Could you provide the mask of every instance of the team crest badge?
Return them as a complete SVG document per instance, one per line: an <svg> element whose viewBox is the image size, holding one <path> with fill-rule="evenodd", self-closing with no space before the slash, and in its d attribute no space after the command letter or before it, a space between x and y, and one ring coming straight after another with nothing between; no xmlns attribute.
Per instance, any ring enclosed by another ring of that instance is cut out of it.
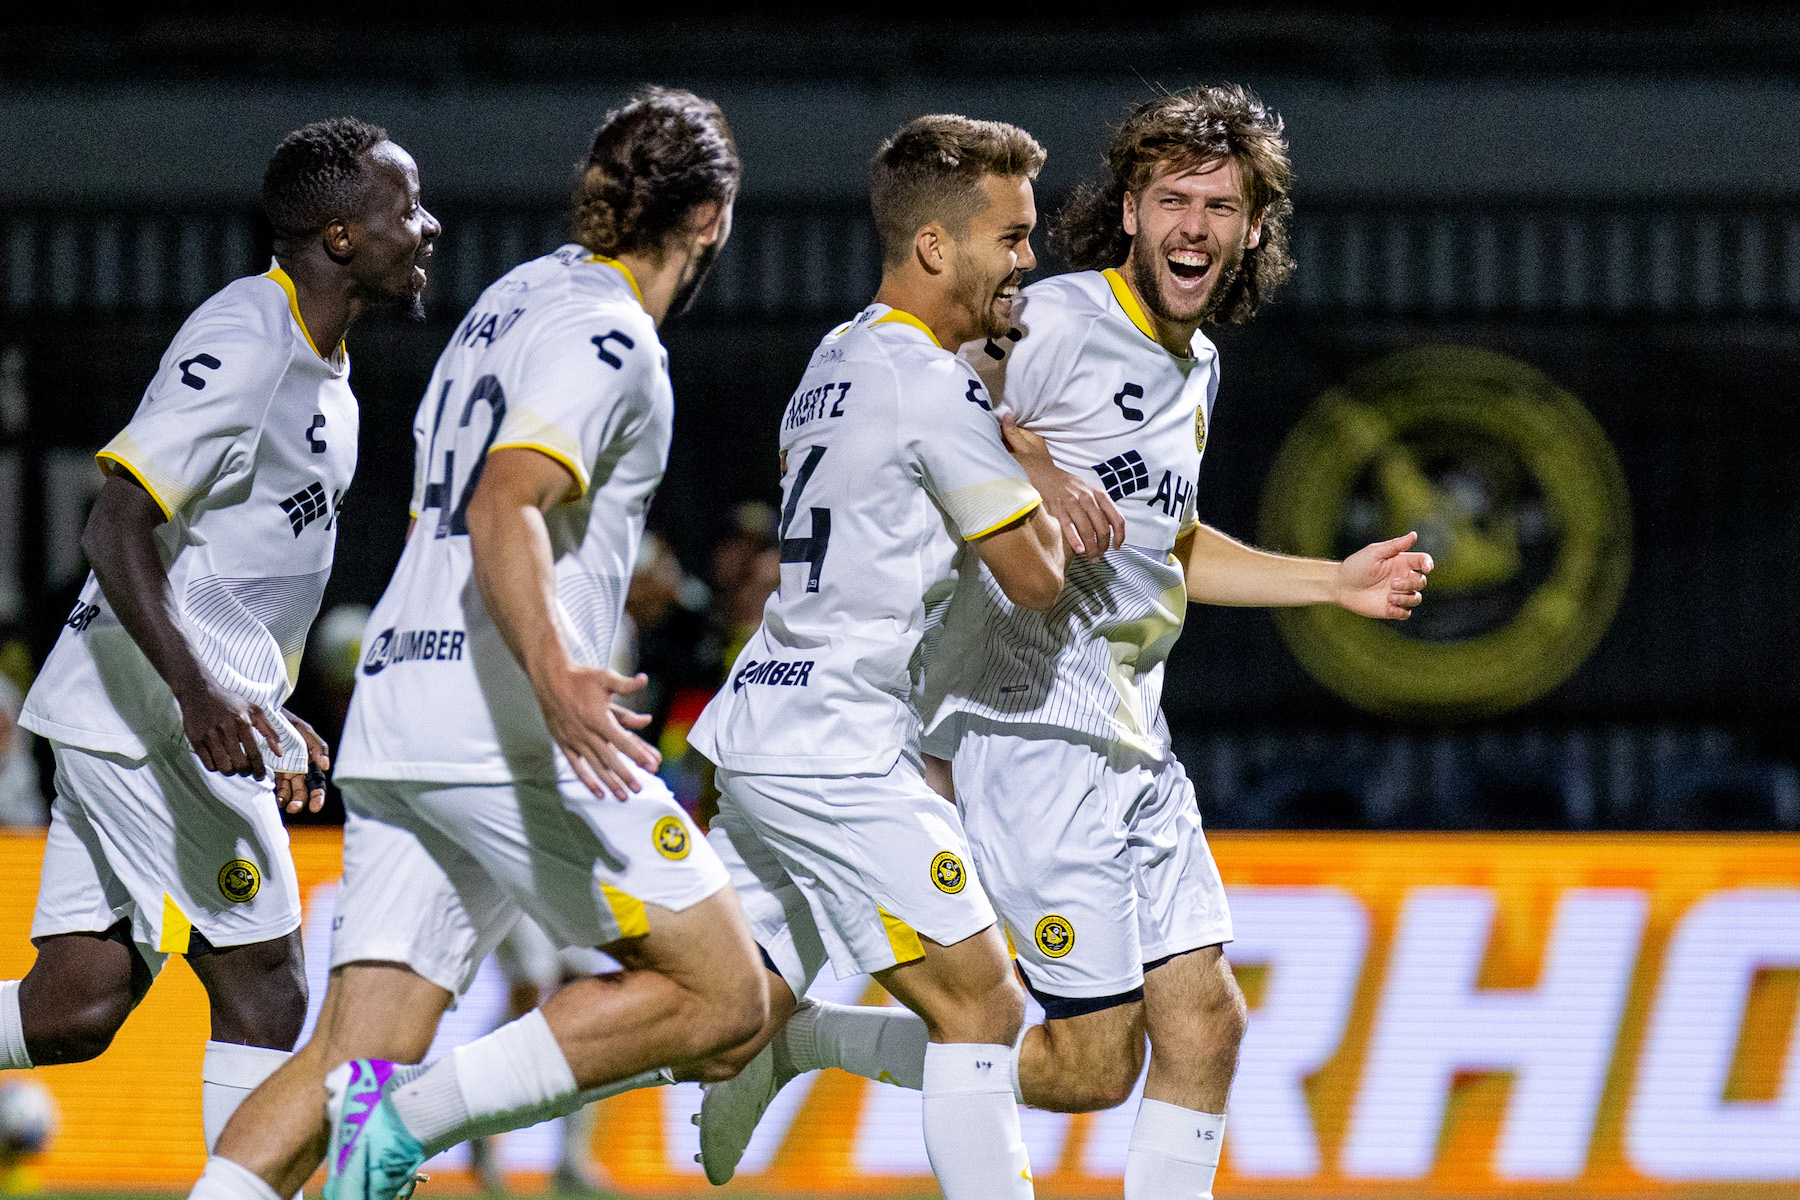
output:
<svg viewBox="0 0 1800 1200"><path fill-rule="evenodd" d="M257 866L249 860L239 858L229 861L219 872L217 881L220 892L229 901L236 903L245 903L257 896L262 880Z"/></svg>
<svg viewBox="0 0 1800 1200"><path fill-rule="evenodd" d="M1035 927L1034 940L1040 951L1048 957L1059 958L1066 956L1072 949L1075 943L1075 932L1071 923L1061 915L1051 914L1042 918Z"/></svg>
<svg viewBox="0 0 1800 1200"><path fill-rule="evenodd" d="M669 815L659 819L653 827L653 841L658 852L668 859L679 860L687 856L691 848L691 839L686 825L677 816Z"/></svg>
<svg viewBox="0 0 1800 1200"><path fill-rule="evenodd" d="M932 861L931 868L932 881L940 891L950 894L956 894L963 890L967 877L964 865L954 853L944 851L937 854Z"/></svg>

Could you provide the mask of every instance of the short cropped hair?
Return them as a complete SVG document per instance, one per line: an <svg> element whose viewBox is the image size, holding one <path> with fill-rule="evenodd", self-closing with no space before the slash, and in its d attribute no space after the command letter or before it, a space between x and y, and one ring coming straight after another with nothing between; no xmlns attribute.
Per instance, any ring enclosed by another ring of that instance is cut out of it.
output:
<svg viewBox="0 0 1800 1200"><path fill-rule="evenodd" d="M871 199L874 221L883 246L884 264L891 266L906 260L918 229L936 220L957 237L966 233L971 220L987 206L980 186L983 176L1035 179L1046 159L1046 151L1029 133L1013 125L939 113L920 117L902 127L880 147L871 164Z"/></svg>
<svg viewBox="0 0 1800 1200"><path fill-rule="evenodd" d="M643 85L632 94L626 104L609 112L593 136L587 156L577 164L573 225L575 239L592 252L607 256L659 249L670 234L683 227L696 207L709 202L728 203L736 196L741 176L741 165L730 128L718 104L683 90Z"/></svg>
<svg viewBox="0 0 1800 1200"><path fill-rule="evenodd" d="M1239 85L1220 85L1160 95L1139 106L1116 131L1106 155L1111 178L1082 184L1064 206L1053 227L1053 240L1076 270L1097 270L1124 264L1132 241L1121 224L1125 193L1141 194L1161 166L1186 171L1234 159L1240 170L1252 214L1263 219L1259 246L1245 252L1241 269L1216 309L1218 319L1239 325L1253 316L1262 301L1290 276L1295 265L1289 251L1287 223L1292 214L1292 172L1283 120L1248 89Z"/></svg>
<svg viewBox="0 0 1800 1200"><path fill-rule="evenodd" d="M320 232L335 219L348 216L359 198L370 174L369 150L389 137L385 129L348 116L308 124L288 134L278 145L266 169L262 189L262 204L278 239L303 238Z"/></svg>

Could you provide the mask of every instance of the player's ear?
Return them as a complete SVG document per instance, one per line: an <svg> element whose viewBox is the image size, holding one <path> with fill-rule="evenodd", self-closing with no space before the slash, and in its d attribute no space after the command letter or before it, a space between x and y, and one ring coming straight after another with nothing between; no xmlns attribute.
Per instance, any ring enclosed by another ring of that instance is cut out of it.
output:
<svg viewBox="0 0 1800 1200"><path fill-rule="evenodd" d="M732 222L732 206L728 203L709 201L694 207L691 227L696 231L698 244L703 247L723 243L729 235Z"/></svg>
<svg viewBox="0 0 1800 1200"><path fill-rule="evenodd" d="M1122 212L1122 222L1123 230L1128 237L1135 237L1139 232L1136 197L1132 192L1126 191L1123 197Z"/></svg>
<svg viewBox="0 0 1800 1200"><path fill-rule="evenodd" d="M1246 233L1243 245L1244 250L1254 249L1260 244L1263 221L1263 214L1259 212L1252 217Z"/></svg>
<svg viewBox="0 0 1800 1200"><path fill-rule="evenodd" d="M353 256L355 248L355 238L348 221L342 218L336 218L327 225L321 235L321 244L327 255L340 264L347 263Z"/></svg>
<svg viewBox="0 0 1800 1200"><path fill-rule="evenodd" d="M946 229L934 222L920 228L915 235L914 245L915 255L922 267L929 273L935 275L943 272L948 267L949 253L949 241Z"/></svg>

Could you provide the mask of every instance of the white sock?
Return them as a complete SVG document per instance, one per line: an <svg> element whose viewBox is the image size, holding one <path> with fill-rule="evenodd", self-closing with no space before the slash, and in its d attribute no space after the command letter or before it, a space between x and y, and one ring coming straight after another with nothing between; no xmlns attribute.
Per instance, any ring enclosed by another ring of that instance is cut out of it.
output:
<svg viewBox="0 0 1800 1200"><path fill-rule="evenodd" d="M1213 1184L1221 1153L1226 1116L1196 1111L1146 1097L1142 1099L1129 1144L1124 1184L1125 1200L1211 1200Z"/></svg>
<svg viewBox="0 0 1800 1200"><path fill-rule="evenodd" d="M1022 1140L1017 1107L1013 1099L1007 1058L1013 1051L1006 1045L930 1043L925 1050L922 1083L922 1123L927 1153L945 1200L1029 1200L1034 1195L1026 1149Z"/></svg>
<svg viewBox="0 0 1800 1200"><path fill-rule="evenodd" d="M206 1044L202 1074L202 1113L205 1145L210 1156L231 1116L256 1087L292 1056L291 1052L209 1040Z"/></svg>
<svg viewBox="0 0 1800 1200"><path fill-rule="evenodd" d="M22 1026L22 1017L19 1000L20 980L0 981L0 1069L30 1069L32 1065L26 1046Z"/></svg>
<svg viewBox="0 0 1800 1200"><path fill-rule="evenodd" d="M914 1090L922 1089L928 1037L923 1019L905 1008L841 1005L809 1000L799 1006L785 1028L786 1046L793 1065L802 1072L833 1066L860 1076Z"/></svg>
<svg viewBox="0 0 1800 1200"><path fill-rule="evenodd" d="M391 1095L396 1110L405 1126L433 1155L470 1137L529 1126L559 1114L556 1107L575 1101L579 1093L575 1078L541 1011L535 1010L456 1050L398 1086Z"/></svg>
<svg viewBox="0 0 1800 1200"><path fill-rule="evenodd" d="M203 1173L189 1194L189 1200L283 1200L268 1184L248 1169L228 1159L214 1156L208 1158Z"/></svg>

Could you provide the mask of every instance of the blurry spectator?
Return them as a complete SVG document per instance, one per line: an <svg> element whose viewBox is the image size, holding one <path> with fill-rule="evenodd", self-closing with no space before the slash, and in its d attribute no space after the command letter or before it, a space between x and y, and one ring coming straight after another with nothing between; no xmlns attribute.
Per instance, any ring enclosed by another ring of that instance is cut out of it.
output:
<svg viewBox="0 0 1800 1200"><path fill-rule="evenodd" d="M734 512L734 527L714 550L714 624L723 636L715 685L719 683L743 646L761 623L764 604L780 583L780 565L777 512L771 505L753 501L741 503Z"/></svg>
<svg viewBox="0 0 1800 1200"><path fill-rule="evenodd" d="M0 674L0 827L41 827L47 823L47 812L39 784L39 774L33 751L34 735L16 723L23 701L23 691L8 674Z"/></svg>

